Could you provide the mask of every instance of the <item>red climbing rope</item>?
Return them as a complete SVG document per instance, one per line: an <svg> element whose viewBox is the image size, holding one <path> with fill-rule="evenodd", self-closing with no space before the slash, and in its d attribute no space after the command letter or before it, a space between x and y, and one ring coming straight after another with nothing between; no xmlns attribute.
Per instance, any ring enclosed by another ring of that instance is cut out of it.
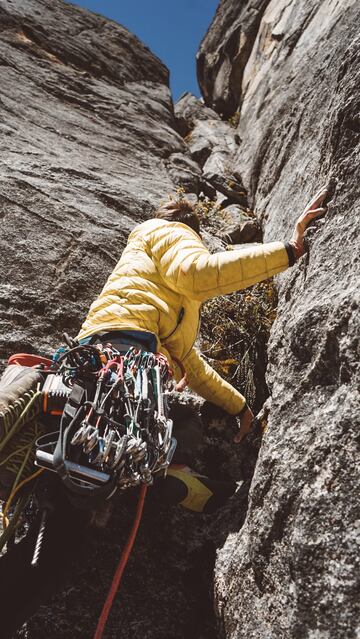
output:
<svg viewBox="0 0 360 639"><path fill-rule="evenodd" d="M135 518L127 543L125 547L113 578L112 583L110 588L102 610L94 637L94 639L100 639L102 638L105 627L112 605L120 584L122 576L126 566L136 538L142 515L147 488L147 485L142 484L139 496Z"/></svg>

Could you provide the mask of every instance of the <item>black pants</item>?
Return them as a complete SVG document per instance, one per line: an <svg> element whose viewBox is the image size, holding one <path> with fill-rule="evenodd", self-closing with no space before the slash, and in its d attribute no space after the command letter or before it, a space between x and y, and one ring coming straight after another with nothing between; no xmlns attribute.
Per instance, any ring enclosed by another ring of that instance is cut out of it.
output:
<svg viewBox="0 0 360 639"><path fill-rule="evenodd" d="M81 553L85 551L89 513L75 508L70 504L61 488L56 496L56 507L48 518L45 538L38 567L32 567L31 564L40 523L40 517L36 518L25 537L18 543L11 547L0 559L0 616L1 624L0 633L1 639L10 638L22 625L49 597L62 589L67 578L81 558Z"/></svg>

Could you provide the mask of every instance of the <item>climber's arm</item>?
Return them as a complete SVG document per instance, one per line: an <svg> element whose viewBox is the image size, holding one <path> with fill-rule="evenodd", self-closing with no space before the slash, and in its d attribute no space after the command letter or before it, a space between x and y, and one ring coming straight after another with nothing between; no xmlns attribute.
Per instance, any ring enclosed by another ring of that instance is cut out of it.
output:
<svg viewBox="0 0 360 639"><path fill-rule="evenodd" d="M183 362L186 371L188 384L192 389L205 399L222 408L231 415L235 415L239 417L239 431L234 438L235 443L240 443L250 429L254 418L252 411L246 404L246 400L243 395L221 377L203 358L197 349L193 348L189 355L185 358Z"/></svg>
<svg viewBox="0 0 360 639"><path fill-rule="evenodd" d="M236 415L240 413L246 405L246 401L242 394L226 381L206 362L197 349L193 348L190 353L183 361L186 372L187 380L189 387L199 394L203 398L222 408L231 415Z"/></svg>
<svg viewBox="0 0 360 639"><path fill-rule="evenodd" d="M210 254L197 234L181 225L181 227L168 227L164 230L165 236L153 238L151 250L154 261L166 284L175 291L185 296L202 302L212 297L234 292L266 279L286 269L289 265L288 251L283 242L273 242L250 247L242 250L225 251L214 254Z"/></svg>
<svg viewBox="0 0 360 639"><path fill-rule="evenodd" d="M158 230L149 239L149 246L155 263L167 286L179 293L202 302L212 297L229 293L248 287L283 271L305 252L304 233L309 223L326 211L322 206L328 193L328 189L323 187L309 203L302 214L297 220L292 238L288 243L272 242L246 248L241 250L225 251L214 254L210 254L197 234L182 224L166 226L160 234Z"/></svg>

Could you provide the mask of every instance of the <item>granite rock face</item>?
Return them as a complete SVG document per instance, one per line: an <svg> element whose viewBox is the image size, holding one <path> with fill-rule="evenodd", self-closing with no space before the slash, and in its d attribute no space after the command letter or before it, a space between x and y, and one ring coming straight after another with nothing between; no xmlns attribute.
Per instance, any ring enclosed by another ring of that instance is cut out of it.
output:
<svg viewBox="0 0 360 639"><path fill-rule="evenodd" d="M360 101L359 92L360 76L359 5L353 1L273 1L263 3L250 51L240 64L238 52L222 56L229 42L230 22L245 33L254 3L221 2L215 21L202 45L200 70L206 103L214 107L218 98L217 87L232 86L217 108L224 113L240 109L238 132L241 142L233 167L241 174L251 207L258 212L268 240L287 238L296 218L312 194L331 178L335 187L326 218L315 222L309 232L309 254L278 279L279 307L270 342L268 378L272 401L269 420L251 488L248 512L244 526L229 537L217 558L215 585L218 611L227 639L253 638L350 639L359 636L359 505L357 487L359 480L359 280L359 217ZM241 87L232 84L231 76L241 77Z"/></svg>
<svg viewBox="0 0 360 639"><path fill-rule="evenodd" d="M250 3L245 1L237 2L233 0L221 0L211 27L202 42L197 57L197 67L198 79L206 105L214 109L226 117L232 116L238 108L241 96L241 90L243 71L251 52L261 18L269 0L255 0Z"/></svg>
<svg viewBox="0 0 360 639"><path fill-rule="evenodd" d="M136 37L119 25L94 14L56 0L29 0L25 3L20 1L0 0L0 124L1 146L0 169L0 240L1 262L0 305L0 358L19 350L48 349L59 341L63 330L76 334L90 302L96 295L117 260L131 228L151 215L157 205L181 183L190 191L197 192L200 169L191 159L185 144L174 128L175 121L166 68Z"/></svg>

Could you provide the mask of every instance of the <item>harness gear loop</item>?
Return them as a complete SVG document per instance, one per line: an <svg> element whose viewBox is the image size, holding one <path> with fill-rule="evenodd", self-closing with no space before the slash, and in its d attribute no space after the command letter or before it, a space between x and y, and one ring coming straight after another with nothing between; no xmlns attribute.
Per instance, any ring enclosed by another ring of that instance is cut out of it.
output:
<svg viewBox="0 0 360 639"><path fill-rule="evenodd" d="M97 348L91 345L78 345L61 354L56 361L57 371L48 377L43 388L53 385L58 395L62 391L56 379L62 380L65 390L70 391L66 395L56 442L49 441L47 435L36 442L36 464L50 470L57 472L72 498L81 507L94 507L95 502L103 501L111 498L115 491L142 484L151 485L156 472L165 471L169 465L177 443L172 434L173 423L169 415L168 397L171 387L172 371L166 358L162 354L146 351L140 347L126 345L126 351L117 350L118 345L108 343Z"/></svg>

